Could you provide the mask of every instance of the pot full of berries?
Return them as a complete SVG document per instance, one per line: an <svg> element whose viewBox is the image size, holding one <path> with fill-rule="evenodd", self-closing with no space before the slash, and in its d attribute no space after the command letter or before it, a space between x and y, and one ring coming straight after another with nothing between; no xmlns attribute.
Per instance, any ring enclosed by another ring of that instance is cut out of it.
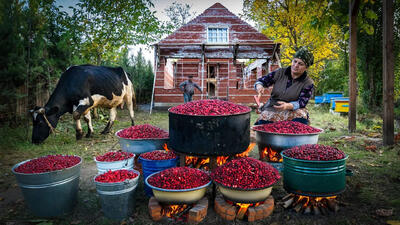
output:
<svg viewBox="0 0 400 225"><path fill-rule="evenodd" d="M175 151L189 155L200 156L227 156L240 153L247 149L250 142L250 107L235 104L231 102L219 100L197 100L173 107L169 109L169 132L170 136L169 145Z"/></svg>
<svg viewBox="0 0 400 225"><path fill-rule="evenodd" d="M286 149L296 146L307 144L317 144L318 140L319 134L323 132L323 129L313 127L305 124L293 121L280 121L273 123L258 125L252 127L256 134L256 141L258 145L259 149L263 149L267 147L279 152Z"/></svg>
<svg viewBox="0 0 400 225"><path fill-rule="evenodd" d="M100 198L103 214L108 218L115 220L121 220L126 218L130 216L135 208L136 199L135 194L140 174L138 171L131 169L122 169L120 170L108 171L104 173L98 175L94 177L94 182L96 186L97 192Z"/></svg>
<svg viewBox="0 0 400 225"><path fill-rule="evenodd" d="M134 161L135 154L129 152L117 151L111 151L113 152L108 152L102 155L100 155L93 158L96 163L99 175L101 173L102 173L106 172L110 170L131 169L133 169Z"/></svg>
<svg viewBox="0 0 400 225"><path fill-rule="evenodd" d="M333 196L341 193L345 190L346 176L352 175L351 170L346 170L346 166L345 162L348 157L344 152L334 147L316 144L308 144L306 145L298 146L282 151L281 154L283 157L283 182L285 190L291 193L310 196L316 196L320 197L325 196Z"/></svg>
<svg viewBox="0 0 400 225"><path fill-rule="evenodd" d="M123 151L132 152L130 153L139 154L155 150L163 149L163 145L167 143L169 139L169 135L167 131L162 130L162 129L152 125L146 124L138 125L123 129L120 130L115 133L119 140L119 143Z"/></svg>
<svg viewBox="0 0 400 225"><path fill-rule="evenodd" d="M205 172L201 170L193 168L185 167L174 167L165 170L154 173L146 178L145 182L153 191L154 197L160 202L170 204L187 204L194 203L201 199L206 193L206 189L211 183L209 175Z"/></svg>
<svg viewBox="0 0 400 225"><path fill-rule="evenodd" d="M272 187L280 178L278 170L269 164L253 158L245 157L234 159L223 165L218 167L212 171L211 178L217 185L219 190L225 199L239 203L255 203L263 201L269 196L272 190Z"/></svg>
<svg viewBox="0 0 400 225"><path fill-rule="evenodd" d="M72 212L73 208L77 202L77 196L79 184L80 170L82 160L79 156L59 155L49 155L21 162L13 166L12 171L16 178L25 200L28 207L36 216L43 217L54 217L64 215Z"/></svg>

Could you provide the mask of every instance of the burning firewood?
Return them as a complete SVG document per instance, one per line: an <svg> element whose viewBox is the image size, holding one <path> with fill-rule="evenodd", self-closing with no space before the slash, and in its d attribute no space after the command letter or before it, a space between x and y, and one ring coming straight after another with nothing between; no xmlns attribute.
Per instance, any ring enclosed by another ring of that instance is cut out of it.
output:
<svg viewBox="0 0 400 225"><path fill-rule="evenodd" d="M313 213L315 215L328 215L332 212L336 213L339 209L339 203L336 199L336 196L328 197L314 197L304 196L293 194L288 194L282 198L282 202L281 203L285 209L290 208L298 213L300 212L304 214L309 214Z"/></svg>

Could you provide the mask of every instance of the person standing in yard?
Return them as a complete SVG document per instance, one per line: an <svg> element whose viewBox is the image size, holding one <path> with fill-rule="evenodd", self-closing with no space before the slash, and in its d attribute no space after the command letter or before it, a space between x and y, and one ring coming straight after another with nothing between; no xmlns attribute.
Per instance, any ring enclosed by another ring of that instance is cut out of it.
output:
<svg viewBox="0 0 400 225"><path fill-rule="evenodd" d="M289 120L300 122L305 124L309 124L309 114L307 109L305 108L314 90L314 84L312 79L307 74L307 69L313 64L314 58L312 53L306 48L302 47L294 54L291 65L286 68L281 68L270 73L258 79L255 84L255 89L260 96L264 91L264 89L273 85L270 99L260 108L261 113L255 124L256 125Z"/></svg>
<svg viewBox="0 0 400 225"><path fill-rule="evenodd" d="M192 80L193 76L190 75L186 81L182 82L179 86L180 90L183 91L184 101L186 103L190 101L192 101L192 97L194 93L194 88L197 88L202 94L202 91L200 87L194 82Z"/></svg>

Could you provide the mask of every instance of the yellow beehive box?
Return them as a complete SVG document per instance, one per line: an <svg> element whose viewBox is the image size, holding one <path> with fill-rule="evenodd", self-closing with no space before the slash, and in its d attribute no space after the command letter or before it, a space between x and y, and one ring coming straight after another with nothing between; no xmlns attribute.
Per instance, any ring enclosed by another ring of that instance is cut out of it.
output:
<svg viewBox="0 0 400 225"><path fill-rule="evenodd" d="M347 100L336 100L335 103L335 107L334 111L337 112L349 112L349 101Z"/></svg>

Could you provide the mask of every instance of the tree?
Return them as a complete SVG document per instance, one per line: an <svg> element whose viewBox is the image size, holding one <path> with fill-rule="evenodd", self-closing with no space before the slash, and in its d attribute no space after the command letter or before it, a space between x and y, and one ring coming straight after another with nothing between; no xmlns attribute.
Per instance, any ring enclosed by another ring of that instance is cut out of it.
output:
<svg viewBox="0 0 400 225"><path fill-rule="evenodd" d="M24 106L31 108L38 103L38 97L42 100L45 95L44 89L51 91L53 82L69 64L70 54L70 47L63 35L65 34L65 26L62 25L66 18L66 14L62 13L54 5L54 0L31 0L29 1L6 1L0 5L0 36L3 41L0 44L1 51L0 58L0 96L1 100L0 105L0 113L3 119L14 122L18 121L17 108ZM19 101L26 98L26 101Z"/></svg>
<svg viewBox="0 0 400 225"><path fill-rule="evenodd" d="M150 0L130 0L122 1L106 0L102 1L92 0L80 0L76 8L73 8L73 27L78 30L82 37L80 40L81 52L84 58L89 62L100 65L102 61L115 61L116 53L124 46L139 44L144 44L152 41L164 32L163 26L155 16L155 12L149 9L154 6Z"/></svg>
<svg viewBox="0 0 400 225"><path fill-rule="evenodd" d="M135 91L136 99L137 103L147 103L151 100L151 96L154 76L153 69L150 61L146 61L143 55L142 48L137 53L137 55L133 55L129 56L127 47L121 51L121 56L119 59L118 64L122 66L129 75L134 87Z"/></svg>
<svg viewBox="0 0 400 225"><path fill-rule="evenodd" d="M338 59L339 42L341 31L339 26L335 24L330 24L330 26L324 26L322 30L316 22L330 12L328 1L313 1L301 0L295 1L273 0L244 0L245 16L256 21L262 32L277 42L282 43L281 56L281 60L284 65L289 65L296 50L302 46L306 46L313 52L315 65L309 69L309 73L317 85L319 81L319 74L325 68L326 60Z"/></svg>
<svg viewBox="0 0 400 225"><path fill-rule="evenodd" d="M197 12L190 12L191 10L191 5L187 4L188 3L183 4L175 2L173 2L172 5L165 9L165 12L169 19L171 20L167 22L167 24L169 28L169 33L170 33L179 28L183 25L185 24L195 17L196 13Z"/></svg>

